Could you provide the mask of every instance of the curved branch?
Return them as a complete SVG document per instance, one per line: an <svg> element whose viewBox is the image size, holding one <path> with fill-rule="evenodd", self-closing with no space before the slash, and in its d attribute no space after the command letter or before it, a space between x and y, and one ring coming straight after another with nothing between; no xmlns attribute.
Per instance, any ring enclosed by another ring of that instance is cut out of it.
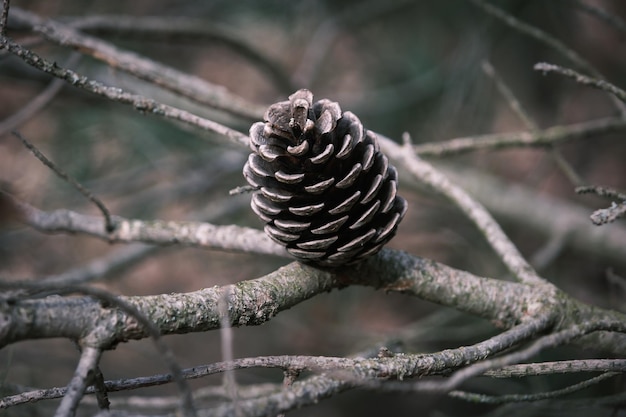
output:
<svg viewBox="0 0 626 417"><path fill-rule="evenodd" d="M238 359L185 369L180 372L185 379L194 379L239 369L260 368L273 368L303 371L324 372L330 377L353 384L366 386L370 382L377 380L397 379L445 374L466 364L476 362L519 344L546 328L551 323L546 316L521 325L474 345L427 354L402 354L389 357L359 358L300 356L269 356ZM106 381L104 385L108 391L117 391L155 386L172 382L172 374L161 374L152 376L110 381ZM6 408L24 403L63 397L68 391L65 387L27 392L7 397L0 401L0 408ZM85 393L96 393L95 387L88 387ZM277 395L285 397L287 389Z"/></svg>
<svg viewBox="0 0 626 417"><path fill-rule="evenodd" d="M562 236L567 245L581 252L605 259L610 259L612 263L623 264L626 260L626 227L619 223L612 224L610 228L598 228L589 221L589 209L561 198L543 195L520 183L502 180L473 168L437 163L436 167L483 204L498 218L514 222L532 230L540 236L550 237Z"/></svg>
<svg viewBox="0 0 626 417"><path fill-rule="evenodd" d="M473 348L452 349L429 355L397 355L390 358L350 363L349 373L356 372L357 378L379 378L386 375L423 375L442 372L447 366L458 367L482 359L523 340L555 323L562 327L573 321L605 321L603 325L616 331L626 331L626 318L617 313L588 307L573 301L562 305L564 295L549 298L541 288L483 278L430 261L414 257L402 252L384 249L379 254L355 267L330 272L293 263L259 279L239 283L231 287L229 318L233 326L262 324L278 313L320 293L350 285L365 285L405 293L495 320L508 327L522 321L520 326L477 345ZM11 304L0 304L0 339L5 343L41 337L63 337L76 338L97 323L106 323L106 339L113 343L148 337L145 328L126 312L104 306L90 298L67 298L49 297L35 300L12 300ZM165 334L194 332L220 328L221 322L218 305L225 288L214 287L191 293L137 297L119 297L122 301L142 312ZM237 407L268 405L269 410L307 404L352 387L358 382L353 378L348 379L322 375L292 384L288 391L250 402L240 401ZM213 410L216 416L226 414L232 404ZM317 364L323 364L337 366L336 359L328 358ZM282 366L299 365L291 359L282 362ZM626 342L623 337L617 350L625 348ZM577 316L568 313L574 308ZM68 320L69 313L74 320Z"/></svg>
<svg viewBox="0 0 626 417"><path fill-rule="evenodd" d="M201 378L230 370L254 368L270 368L308 370L316 372L345 371L372 367L377 370L368 374L370 378L390 378L389 367L384 364L403 362L407 363L414 355L403 355L391 358L385 357L368 359L362 358L319 357L307 356L273 356L235 359L231 362L220 362L207 365L196 366L182 370L182 375L187 379ZM626 360L576 360L570 361L536 363L513 365L494 371L488 371L483 375L499 378L522 377L526 376L576 372L588 372L599 371L613 374L626 372ZM7 408L21 404L63 397L67 392L66 386L39 390L22 387L22 393L5 397L0 402L0 408ZM112 392L156 386L172 382L172 374L160 374L150 376L106 381L105 386L108 392ZM423 360L422 368L431 357L435 357L441 353L419 355ZM92 394L96 392L94 386L86 387L85 394ZM179 397L171 399L171 406L179 405ZM271 391L279 391L281 387L271 384ZM221 391L218 396L227 397L226 393ZM429 371L430 375L437 374L436 370ZM455 396L458 391L452 391L450 395ZM264 396L275 392L264 392ZM413 369L422 369L413 365ZM214 390L219 387L207 387ZM251 397L243 395L242 399ZM404 373L405 377L411 376ZM395 368L401 370L400 366Z"/></svg>
<svg viewBox="0 0 626 417"><path fill-rule="evenodd" d="M422 389L446 392L450 391L472 377L483 374L489 370L525 361L536 355L546 348L558 346L571 341L589 333L599 330L611 330L614 328L610 324L605 328L602 322L593 322L577 326L544 336L535 341L525 349L480 362L458 371L445 381L425 382L417 382L413 388L418 390Z"/></svg>
<svg viewBox="0 0 626 417"><path fill-rule="evenodd" d="M481 277L399 251L384 249L378 254L354 267L332 270L322 270L294 262L258 279L240 282L233 286L229 313L232 326L257 325L266 322L282 311L290 308L318 294L350 285L362 285L411 295L495 321L505 327L549 313L560 320L559 325L565 327L583 320L626 321L620 313L589 307L543 286L534 287ZM117 323L106 328L113 333L107 339L113 344L132 339L140 339L148 336L144 328L131 316L119 310L107 307L90 298L73 297L65 299L49 298L30 300L13 300L11 304L5 302L0 304L0 339L4 345L21 340L54 337L80 338L98 322ZM196 332L219 329L221 318L217 306L225 288L213 287L189 293L119 298L140 311L164 334ZM606 345L617 351L626 346L624 338L613 340L604 338L595 341L597 346ZM23 284L11 283L11 289ZM45 310L48 314L34 314Z"/></svg>
<svg viewBox="0 0 626 417"><path fill-rule="evenodd" d="M539 277L532 267L523 257L519 251L505 234L499 225L484 207L460 187L449 181L447 177L438 171L430 164L416 156L411 150L408 143L403 148L391 140L379 135L379 141L381 148L391 158L399 161L415 176L417 180L429 186L446 197L461 209L467 217L475 223L491 246L507 267L516 277L522 283L538 285L549 285L546 281Z"/></svg>
<svg viewBox="0 0 626 417"><path fill-rule="evenodd" d="M453 391L448 394L452 397L462 399L473 403L498 404L538 401L562 396L576 392L597 384L619 374L611 372L607 372L583 381L579 383L573 384L561 389L533 394L515 394L495 396L459 391Z"/></svg>
<svg viewBox="0 0 626 417"><path fill-rule="evenodd" d="M296 263L292 263L258 279L238 283L233 286L229 313L232 326L257 325L266 322L282 311L290 308L318 294L349 285L363 285L408 294L496 321L506 327L546 313L557 314L562 301L539 287L535 289L519 284L483 278L398 251L384 250L356 267L330 271L325 271ZM146 330L130 315L117 309L102 305L91 298L72 297L67 299L49 298L30 300L13 300L12 304L0 304L0 313L4 318L0 323L0 339L4 345L21 340L54 337L80 338L86 330L99 323L117 323L106 327L111 333L106 339L112 344L132 339L140 339L148 336ZM219 329L221 318L217 307L224 290L218 286L184 294L168 294L140 297L119 297L122 301L133 306L144 314L164 334L196 332ZM33 314L44 310L48 314ZM581 316L586 309L580 306ZM12 283L11 288L21 284Z"/></svg>

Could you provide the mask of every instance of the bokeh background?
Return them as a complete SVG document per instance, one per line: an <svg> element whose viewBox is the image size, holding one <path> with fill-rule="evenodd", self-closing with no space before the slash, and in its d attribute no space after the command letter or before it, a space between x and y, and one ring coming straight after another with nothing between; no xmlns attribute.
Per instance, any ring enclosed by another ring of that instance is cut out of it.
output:
<svg viewBox="0 0 626 417"><path fill-rule="evenodd" d="M207 27L239 38L270 63L275 75L224 40L101 30L95 34L119 46L210 81L261 106L285 99L295 88L308 87L318 98L330 98L359 116L366 127L399 141L405 131L416 144L481 134L527 130L482 68L489 62L540 129L617 115L608 95L555 75L544 75L532 69L537 61L572 66L552 49L500 23L467 1L225 1L45 1L13 1L11 5L62 21L79 21L88 16L187 17L205 20ZM244 183L241 171L247 152L218 139L105 100L68 86L43 110L18 128L21 133L64 169L104 200L113 213L129 218L182 220L205 219L215 223L261 227L248 206L249 195L229 196L228 191ZM405 352L429 352L478 342L498 330L490 323L415 299L356 287L319 296L277 316L261 327L234 329L234 357L290 354L344 356L377 350L381 346ZM159 248L94 284L126 296L188 291L259 277L290 261L284 259L180 247ZM400 191L410 202L409 211L390 246L481 275L508 279L507 273L474 226L453 207L400 171ZM531 227L524 217L500 216L504 229L528 259L538 260L541 274L575 297L603 307L625 310L623 280L626 275L626 259L570 246ZM617 86L626 87L626 29L587 13L578 1L521 0L496 2L513 15L563 41ZM595 196L579 196L547 148L526 148L478 152L443 159L448 169L472 168L510 185L522 185L532 192L525 203L529 217L559 218L563 213L535 211L533 199L558 198L591 211L611 204ZM0 226L0 276L13 279L42 278L65 272L126 248L84 236L44 235L8 220ZM399 415L561 415L550 403L503 406L479 405L421 394L391 394L356 390L288 414L298 416ZM3 188L34 206L47 210L63 208L97 216L97 210L32 156L10 132L0 132L0 178ZM0 350L0 380L35 387L64 386L70 378L78 357L77 349L65 339L22 342ZM585 182L626 190L626 144L623 131L556 146ZM245 132L253 121L203 108L84 56L72 67L89 77L205 115ZM52 80L4 52L0 54L0 121L16 113ZM128 378L168 371L150 341L128 342L105 354L101 369L107 379ZM183 367L221 361L219 332L166 337ZM506 381L475 380L467 388L495 394L548 391L575 382L577 377L556 376ZM72 52L12 25L8 35L63 66ZM280 383L283 374L275 370L237 371L239 384ZM52 401L0 411L0 416L48 415L57 403ZM586 4L601 7L623 22L626 17L626 3L618 0L587 0ZM568 349L548 350L541 359L596 357L602 353ZM136 395L176 395L173 385L110 395L113 400ZM624 382L618 378L584 392L589 397L623 391ZM220 384L221 376L192 382L195 388ZM583 407L566 415L588 415ZM543 256L550 241L555 247L548 257ZM624 227L623 220L603 228ZM84 415L95 409L85 405Z"/></svg>

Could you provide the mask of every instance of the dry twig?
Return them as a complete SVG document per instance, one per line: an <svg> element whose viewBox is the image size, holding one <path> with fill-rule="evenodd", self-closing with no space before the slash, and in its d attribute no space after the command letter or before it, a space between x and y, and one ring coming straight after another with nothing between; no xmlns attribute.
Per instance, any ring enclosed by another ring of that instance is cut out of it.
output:
<svg viewBox="0 0 626 417"><path fill-rule="evenodd" d="M604 80L586 76L574 70L556 65L547 63L537 63L534 67L535 70L545 73L554 72L573 79L580 84L593 87L609 93L616 97L623 102L626 103L626 91Z"/></svg>
<svg viewBox="0 0 626 417"><path fill-rule="evenodd" d="M499 133L451 139L447 141L417 144L412 147L417 154L423 157L431 156L436 157L441 157L483 150L495 150L516 147L542 147L576 140L589 139L612 133L626 131L626 119L619 117L601 119L563 126L556 126L534 132L527 132Z"/></svg>
<svg viewBox="0 0 626 417"><path fill-rule="evenodd" d="M55 63L51 62L24 48L8 38L1 38L0 43L0 49L6 49L30 65L56 77L64 80L77 87L110 100L130 105L136 110L142 113L150 113L197 127L204 130L222 135L239 144L247 144L248 140L246 135L213 121L200 117L191 113L171 106L159 103L154 100L94 81L71 70L60 67Z"/></svg>
<svg viewBox="0 0 626 417"><path fill-rule="evenodd" d="M596 210L590 217L594 225L602 225L616 220L617 219L626 215L626 194L617 191L609 188L594 186L584 186L576 188L576 192L580 194L590 193L594 193L602 197L619 200L618 204L614 200L609 208Z"/></svg>

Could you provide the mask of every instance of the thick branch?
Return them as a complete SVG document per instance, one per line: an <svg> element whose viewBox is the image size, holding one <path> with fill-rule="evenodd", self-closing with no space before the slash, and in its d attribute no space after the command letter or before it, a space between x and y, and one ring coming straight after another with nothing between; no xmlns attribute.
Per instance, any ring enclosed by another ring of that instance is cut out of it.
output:
<svg viewBox="0 0 626 417"><path fill-rule="evenodd" d="M369 286L405 293L493 320L507 327L531 317L548 312L560 315L561 297L518 284L477 277L467 272L456 270L435 262L411 256L403 252L385 250L356 267L332 272L292 263L262 278L235 284L231 294L230 319L233 326L256 325L266 322L278 313L321 293L352 284ZM3 317L0 338L5 344L27 339L54 337L79 338L95 326L104 326L112 344L130 339L147 338L146 330L132 317L116 309L104 307L91 298L77 297L62 299L56 297L33 300L14 300L14 304L3 304L0 311ZM217 304L225 289L213 287L186 294L172 294L141 297L119 297L125 302L136 307L165 334L196 332L220 328L220 317ZM568 320L596 317L619 317L618 313L591 310L586 306L576 304L577 317ZM563 326L568 322L564 316Z"/></svg>

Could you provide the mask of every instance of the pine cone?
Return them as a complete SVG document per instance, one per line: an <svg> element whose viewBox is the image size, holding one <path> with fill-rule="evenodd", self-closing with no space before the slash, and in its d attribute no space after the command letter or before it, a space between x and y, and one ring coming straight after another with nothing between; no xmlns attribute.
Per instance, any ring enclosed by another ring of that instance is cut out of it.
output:
<svg viewBox="0 0 626 417"><path fill-rule="evenodd" d="M252 210L266 223L265 232L296 258L304 262L322 266L337 266L357 262L379 251L393 236L407 209L407 202L397 194L397 171L380 151L375 133L364 130L360 120L351 112L342 113L338 103L323 99L313 103L313 94L303 88L291 95L288 100L271 105L263 118L267 121L253 124L250 130L250 146L253 151L244 166L243 173L248 182L255 190L251 203Z"/></svg>

